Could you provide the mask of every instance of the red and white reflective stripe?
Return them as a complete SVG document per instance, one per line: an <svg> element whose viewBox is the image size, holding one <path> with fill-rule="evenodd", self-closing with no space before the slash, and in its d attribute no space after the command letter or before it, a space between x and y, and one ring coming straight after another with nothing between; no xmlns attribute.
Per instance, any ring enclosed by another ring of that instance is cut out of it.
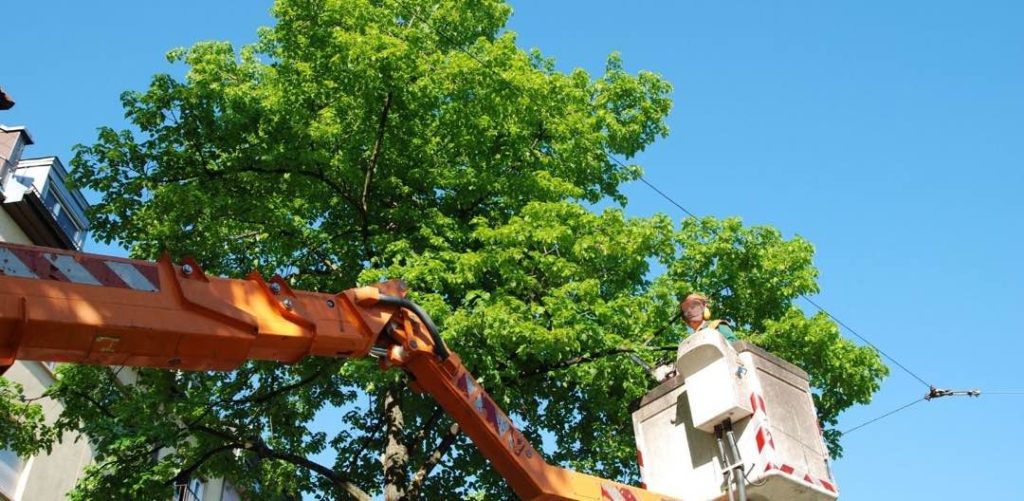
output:
<svg viewBox="0 0 1024 501"><path fill-rule="evenodd" d="M815 478L805 471L798 470L792 466L787 464L775 465L771 463L767 463L764 470L766 473L772 470L777 470L790 476L798 479L810 485L823 488L827 491L834 494L838 494L834 485L829 481Z"/></svg>
<svg viewBox="0 0 1024 501"><path fill-rule="evenodd" d="M35 252L30 250L12 247L0 247L0 274L23 278L44 279L81 284L114 287L153 292L161 290L157 265L110 260L86 255L76 255L48 252Z"/></svg>
<svg viewBox="0 0 1024 501"><path fill-rule="evenodd" d="M764 473L776 470L816 487L820 487L833 494L838 494L835 486L831 482L813 477L808 472L799 470L788 464L775 464L774 459L776 448L772 437L770 424L764 399L756 392L752 392L750 396L751 403L754 413L751 423L757 423L755 438L760 461L765 464ZM821 432L819 422L819 434Z"/></svg>
<svg viewBox="0 0 1024 501"><path fill-rule="evenodd" d="M55 267L71 282L92 285L102 285L102 283L95 278L81 265L72 256L59 254L45 253L42 256Z"/></svg>
<svg viewBox="0 0 1024 501"><path fill-rule="evenodd" d="M9 249L0 247L0 272L5 275L26 278L38 278L35 273L31 270Z"/></svg>
<svg viewBox="0 0 1024 501"><path fill-rule="evenodd" d="M762 396L755 392L751 392L750 397L751 405L754 412L753 416L758 424L755 435L757 449L759 453L764 453L766 446L770 451L774 451L775 445L770 429L765 402Z"/></svg>
<svg viewBox="0 0 1024 501"><path fill-rule="evenodd" d="M620 487L616 485L608 483L603 483L601 486L602 499L613 501L638 501L637 496L632 491L625 487Z"/></svg>
<svg viewBox="0 0 1024 501"><path fill-rule="evenodd" d="M757 430L755 437L757 448L759 453L764 451L765 447L767 447L772 450L775 450L775 445L769 429L766 425L762 424Z"/></svg>
<svg viewBox="0 0 1024 501"><path fill-rule="evenodd" d="M752 408L756 415L759 411L766 415L767 411L764 399L761 395L753 391L750 396Z"/></svg>

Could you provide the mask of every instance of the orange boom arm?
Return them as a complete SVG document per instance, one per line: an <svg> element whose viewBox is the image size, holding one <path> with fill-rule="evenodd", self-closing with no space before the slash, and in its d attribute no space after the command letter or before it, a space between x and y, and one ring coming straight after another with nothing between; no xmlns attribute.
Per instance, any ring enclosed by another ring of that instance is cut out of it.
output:
<svg viewBox="0 0 1024 501"><path fill-rule="evenodd" d="M398 281L351 289L335 295L293 290L278 276L267 281L255 273L243 280L207 276L196 263L189 261L176 265L166 258L156 263L19 245L0 243L0 371L18 359L195 370L233 370L247 360L266 360L293 363L307 356L358 358L371 354L383 358L387 366L399 367L413 375L415 389L429 393L451 415L521 498L543 500L664 500L668 497L547 464L510 420L466 370L457 355L449 353L428 316L406 298L404 286Z"/></svg>

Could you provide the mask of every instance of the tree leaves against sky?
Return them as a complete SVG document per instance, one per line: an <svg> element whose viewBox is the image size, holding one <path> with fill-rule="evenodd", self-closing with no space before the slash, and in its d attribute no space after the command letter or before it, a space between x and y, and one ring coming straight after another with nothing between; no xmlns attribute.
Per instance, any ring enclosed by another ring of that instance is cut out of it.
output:
<svg viewBox="0 0 1024 501"><path fill-rule="evenodd" d="M629 73L613 53L602 75L560 71L538 51L523 51L505 26L512 9L500 0L280 0L274 5L275 26L261 29L258 43L237 50L226 42L205 42L169 53L169 60L187 70L183 78L157 74L148 89L122 95L130 130L100 129L96 144L76 148L73 181L103 195L92 211L92 231L99 240L124 242L138 258L195 256L209 272L239 277L251 270L287 274L295 287L333 292L390 277L402 277L441 327L450 345L538 446L548 436L545 452L551 461L624 482L638 479L628 405L652 387L645 373L622 355L632 351L651 362L667 361L684 331L679 324L650 337L674 315L680 297L693 290L709 294L717 313L735 320L741 335L810 371L822 422L831 427L842 410L868 400L888 371L873 351L852 345L826 317L807 317L792 302L801 294L818 292L811 244L767 227L744 227L737 218L673 221L665 216L627 217L620 188L641 171L609 161L609 155L631 157L667 133L670 85L652 72ZM80 429L96 445L97 463L74 492L75 497L165 498L176 478L224 476L253 499L295 499L306 493L326 498L368 498L389 487L410 497L512 496L504 483L430 399L407 391L402 373L381 373L372 362L308 359L293 366L251 362L235 373L179 373L141 369L133 385L113 384L111 368L65 365L50 393L67 404L57 429ZM311 421L327 405L347 412L334 435L308 428ZM335 464L318 464L306 458L330 447L338 453ZM389 436L403 453L380 463ZM404 426L384 417L385 404L398 411ZM832 452L840 451L835 430L828 430Z"/></svg>

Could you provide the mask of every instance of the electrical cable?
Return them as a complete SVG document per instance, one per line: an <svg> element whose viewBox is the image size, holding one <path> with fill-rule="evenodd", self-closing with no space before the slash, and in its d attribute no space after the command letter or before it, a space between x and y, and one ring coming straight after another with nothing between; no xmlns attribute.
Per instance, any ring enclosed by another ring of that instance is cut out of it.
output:
<svg viewBox="0 0 1024 501"><path fill-rule="evenodd" d="M846 430L841 432L844 435L848 434L854 431L862 428L880 420L904 410L916 404L926 400L923 396L892 411L886 413L880 416Z"/></svg>
<svg viewBox="0 0 1024 501"><path fill-rule="evenodd" d="M640 176L638 179L660 195L685 213L685 214L694 219L700 219L684 207L672 199L644 177ZM624 167L626 166L618 161L615 157L609 156L615 162Z"/></svg>
<svg viewBox="0 0 1024 501"><path fill-rule="evenodd" d="M919 381L923 384L928 387L932 386L919 376L910 370L891 356L887 354L852 328L804 294L799 294L802 298L862 341L899 367L908 374Z"/></svg>

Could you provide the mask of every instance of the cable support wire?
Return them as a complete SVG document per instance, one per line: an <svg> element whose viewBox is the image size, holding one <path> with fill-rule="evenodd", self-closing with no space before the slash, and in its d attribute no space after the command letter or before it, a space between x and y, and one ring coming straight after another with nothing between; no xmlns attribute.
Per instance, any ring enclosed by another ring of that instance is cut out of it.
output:
<svg viewBox="0 0 1024 501"><path fill-rule="evenodd" d="M914 405L926 400L925 396L917 399L889 412L841 432L844 435L848 434L892 415L902 411Z"/></svg>
<svg viewBox="0 0 1024 501"><path fill-rule="evenodd" d="M929 386L928 391L925 396L893 411L890 411L878 417L859 424L843 432L845 434L864 427L872 423L888 417L910 407L910 406L924 402L930 402L936 399L940 399L944 396L981 396L981 389L949 389L937 388L934 386ZM985 394L999 394L994 391L990 393L986 390ZM1024 394L1024 391L1019 391L1018 394Z"/></svg>

